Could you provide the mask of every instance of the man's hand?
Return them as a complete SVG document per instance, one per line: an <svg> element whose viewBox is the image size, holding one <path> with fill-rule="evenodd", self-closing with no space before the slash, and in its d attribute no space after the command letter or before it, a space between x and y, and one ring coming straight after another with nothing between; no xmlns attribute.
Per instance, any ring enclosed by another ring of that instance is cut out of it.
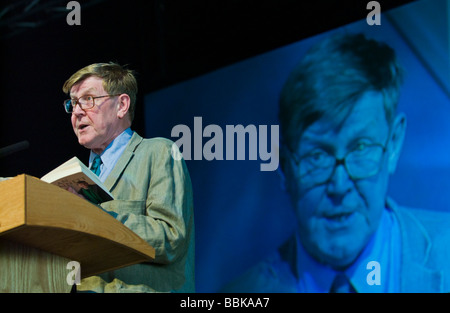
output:
<svg viewBox="0 0 450 313"><path fill-rule="evenodd" d="M85 198L82 194L78 193L73 187L69 186L66 190L80 197L81 198L86 200L89 201L89 200ZM112 217L117 218L118 214L112 211L108 211L103 208L98 204L97 205L98 207L104 211L112 216Z"/></svg>

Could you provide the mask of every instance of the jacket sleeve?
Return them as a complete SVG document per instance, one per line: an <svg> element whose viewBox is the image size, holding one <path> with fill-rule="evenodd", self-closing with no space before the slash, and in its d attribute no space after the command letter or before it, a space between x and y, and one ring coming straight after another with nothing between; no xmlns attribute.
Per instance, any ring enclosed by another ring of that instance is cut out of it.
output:
<svg viewBox="0 0 450 313"><path fill-rule="evenodd" d="M144 141L135 151L133 156L121 175L112 192L116 199L101 206L118 214L116 218L155 248L155 262L163 264L171 263L185 255L188 248L190 236L194 226L193 217L193 201L191 181L185 162L172 157L172 149L178 149L169 139L157 138L150 141Z"/></svg>

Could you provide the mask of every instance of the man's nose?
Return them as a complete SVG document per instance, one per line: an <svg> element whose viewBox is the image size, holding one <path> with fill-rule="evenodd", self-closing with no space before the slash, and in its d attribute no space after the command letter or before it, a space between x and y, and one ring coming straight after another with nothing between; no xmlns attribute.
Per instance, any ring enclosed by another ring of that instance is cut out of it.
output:
<svg viewBox="0 0 450 313"><path fill-rule="evenodd" d="M327 192L329 196L334 197L342 197L346 194L353 188L354 184L353 180L350 177L344 164L338 164L335 168L329 181L327 185Z"/></svg>

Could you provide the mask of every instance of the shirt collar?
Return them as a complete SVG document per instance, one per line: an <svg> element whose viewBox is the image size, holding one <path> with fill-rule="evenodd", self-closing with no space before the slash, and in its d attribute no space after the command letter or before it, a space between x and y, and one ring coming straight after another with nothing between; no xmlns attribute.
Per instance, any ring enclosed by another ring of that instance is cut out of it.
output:
<svg viewBox="0 0 450 313"><path fill-rule="evenodd" d="M102 161L101 170L99 177L102 182L104 182L106 178L112 170L113 168L132 136L133 132L131 128L127 128L109 144L106 148L100 155ZM97 154L91 151L89 159L89 165L90 167L94 159Z"/></svg>
<svg viewBox="0 0 450 313"><path fill-rule="evenodd" d="M357 259L345 272L350 281L358 292L392 292L398 287L397 282L393 282L391 278L398 274L398 267L400 255L400 232L393 213L389 208L382 211L381 223ZM311 257L304 249L297 236L297 267L299 290L307 292L328 292L331 286L337 271L326 265L321 264ZM373 260L380 264L381 285L369 285L367 281L367 276L373 269L366 265Z"/></svg>

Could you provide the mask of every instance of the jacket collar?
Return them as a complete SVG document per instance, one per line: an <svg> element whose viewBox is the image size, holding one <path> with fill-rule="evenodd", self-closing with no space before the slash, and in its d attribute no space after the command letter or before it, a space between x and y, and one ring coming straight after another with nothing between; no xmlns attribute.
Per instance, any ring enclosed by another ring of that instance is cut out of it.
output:
<svg viewBox="0 0 450 313"><path fill-rule="evenodd" d="M401 279L401 292L442 292L442 272L437 269L430 268L428 264L429 263L432 246L432 242L426 230L415 216L411 209L399 207L392 199L387 199L387 206L393 210L398 220L401 233L402 244Z"/></svg>
<svg viewBox="0 0 450 313"><path fill-rule="evenodd" d="M134 132L132 137L129 142L126 148L120 157L115 166L104 182L106 188L111 191L113 190L118 180L122 173L133 157L136 149L143 140L143 138L135 132Z"/></svg>

